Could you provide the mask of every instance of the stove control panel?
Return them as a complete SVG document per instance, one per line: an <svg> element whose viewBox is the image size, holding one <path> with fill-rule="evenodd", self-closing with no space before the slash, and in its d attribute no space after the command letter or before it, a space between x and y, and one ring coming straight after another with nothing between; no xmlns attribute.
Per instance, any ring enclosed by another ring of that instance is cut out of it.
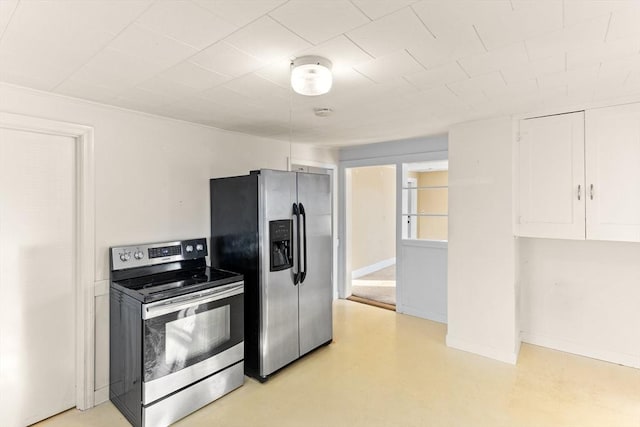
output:
<svg viewBox="0 0 640 427"><path fill-rule="evenodd" d="M179 243L175 245L158 247L148 248L148 255L150 259L177 256L182 254L182 247Z"/></svg>
<svg viewBox="0 0 640 427"><path fill-rule="evenodd" d="M160 264L193 259L203 258L208 255L206 238L194 239L179 241L134 245L114 247L110 248L111 270L119 270L138 267L142 267Z"/></svg>

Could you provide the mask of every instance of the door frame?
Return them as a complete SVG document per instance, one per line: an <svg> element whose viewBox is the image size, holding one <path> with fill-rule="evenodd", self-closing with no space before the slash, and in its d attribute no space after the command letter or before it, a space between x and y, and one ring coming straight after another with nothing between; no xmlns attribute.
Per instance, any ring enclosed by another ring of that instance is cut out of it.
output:
<svg viewBox="0 0 640 427"><path fill-rule="evenodd" d="M95 260L95 190L94 161L94 131L92 127L76 124L17 114L0 112L0 128L68 137L75 139L75 188L76 208L75 275L75 286L76 290L75 313L76 362L75 366L76 376L76 407L81 410L89 409L94 406L95 357L95 306L94 296Z"/></svg>
<svg viewBox="0 0 640 427"><path fill-rule="evenodd" d="M372 166L395 165L396 169L396 295L397 301L402 301L403 282L401 265L403 261L401 253L402 237L402 197L403 175L402 167L403 163L410 163L448 159L448 149L409 154L392 155L340 161L338 169L339 195L338 205L339 209L338 226L338 238L340 243L338 247L338 297L344 300L351 295L351 269L349 239L350 230L347 221L350 208L348 201L350 197L351 182L350 169L360 167ZM428 245L432 242L423 242Z"/></svg>

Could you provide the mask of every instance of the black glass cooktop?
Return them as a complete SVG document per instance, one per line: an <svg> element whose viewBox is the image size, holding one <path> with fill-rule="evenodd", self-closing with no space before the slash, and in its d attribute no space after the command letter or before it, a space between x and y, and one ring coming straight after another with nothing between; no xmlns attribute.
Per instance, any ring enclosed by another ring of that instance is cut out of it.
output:
<svg viewBox="0 0 640 427"><path fill-rule="evenodd" d="M201 267L192 269L185 269L133 278L112 282L112 285L120 288L128 294L145 303L151 302L205 289L211 288L242 280L242 276L236 273L216 269L209 267Z"/></svg>

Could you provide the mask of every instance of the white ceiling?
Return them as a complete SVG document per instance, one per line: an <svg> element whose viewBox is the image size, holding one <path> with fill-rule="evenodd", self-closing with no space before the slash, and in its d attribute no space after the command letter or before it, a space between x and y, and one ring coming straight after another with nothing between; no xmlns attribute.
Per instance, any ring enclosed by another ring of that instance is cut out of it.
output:
<svg viewBox="0 0 640 427"><path fill-rule="evenodd" d="M289 0L0 0L0 81L236 131L278 139L334 145L401 139L445 131L448 125L477 118L541 110L640 97L640 0L472 0ZM329 95L306 97L292 93L288 83L290 58L309 54L325 56L334 63L334 86ZM331 117L315 117L314 107L327 107L333 110Z"/></svg>

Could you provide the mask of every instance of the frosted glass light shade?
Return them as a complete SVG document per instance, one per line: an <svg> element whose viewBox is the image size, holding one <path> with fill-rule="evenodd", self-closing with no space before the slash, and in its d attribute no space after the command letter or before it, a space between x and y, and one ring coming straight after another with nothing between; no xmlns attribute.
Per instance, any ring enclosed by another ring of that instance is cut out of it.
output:
<svg viewBox="0 0 640 427"><path fill-rule="evenodd" d="M308 56L295 59L292 64L291 79L291 85L294 91L300 94L308 96L315 96L328 93L332 86L331 62L323 58L319 57Z"/></svg>

